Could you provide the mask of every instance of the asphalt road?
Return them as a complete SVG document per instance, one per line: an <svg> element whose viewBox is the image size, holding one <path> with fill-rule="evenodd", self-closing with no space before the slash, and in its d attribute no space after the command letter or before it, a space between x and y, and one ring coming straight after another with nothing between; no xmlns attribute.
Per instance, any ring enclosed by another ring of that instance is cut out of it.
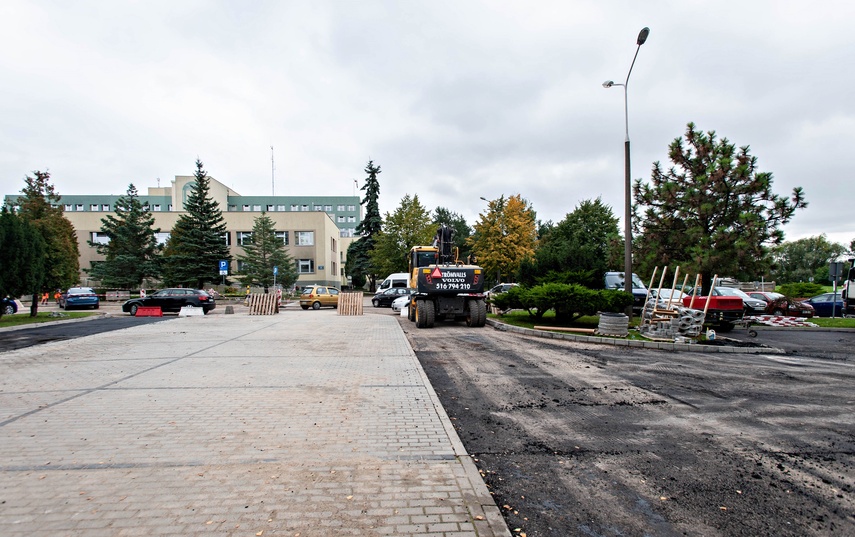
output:
<svg viewBox="0 0 855 537"><path fill-rule="evenodd" d="M148 317L136 318L126 314L105 316L94 319L33 325L24 328L0 331L0 352L8 351L54 341L60 341L94 334L107 331L118 330L134 326L167 320L174 317Z"/></svg>
<svg viewBox="0 0 855 537"><path fill-rule="evenodd" d="M399 320L468 452L474 457L513 533L532 536L719 535L855 535L855 367L844 354L833 358L772 354L709 354L634 350L523 337L488 328L472 329L461 324L439 324L435 329L419 330L404 317Z"/></svg>

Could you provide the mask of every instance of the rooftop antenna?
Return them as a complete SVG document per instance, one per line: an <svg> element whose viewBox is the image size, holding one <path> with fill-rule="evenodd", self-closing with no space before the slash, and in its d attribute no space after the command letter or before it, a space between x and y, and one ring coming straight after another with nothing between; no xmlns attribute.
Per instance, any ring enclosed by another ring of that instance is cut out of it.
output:
<svg viewBox="0 0 855 537"><path fill-rule="evenodd" d="M274 196L275 194L275 169L274 160L273 145L270 146L271 152L271 195Z"/></svg>

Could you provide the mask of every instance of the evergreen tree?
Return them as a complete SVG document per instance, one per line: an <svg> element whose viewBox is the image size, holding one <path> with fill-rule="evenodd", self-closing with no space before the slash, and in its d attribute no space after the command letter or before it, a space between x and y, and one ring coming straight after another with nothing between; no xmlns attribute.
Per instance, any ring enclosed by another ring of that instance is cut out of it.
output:
<svg viewBox="0 0 855 537"><path fill-rule="evenodd" d="M534 281L520 281L529 285L554 282L571 284L576 283L597 289L602 286L603 274L619 261L621 252L617 251L621 246L618 222L610 207L602 203L598 197L595 201L584 200L558 224L550 226L540 240L534 258L534 270L526 270L527 274L534 275Z"/></svg>
<svg viewBox="0 0 855 537"><path fill-rule="evenodd" d="M497 281L504 279L513 279L524 260L534 255L537 242L536 214L528 202L518 194L505 199L504 195L496 200L490 200L487 215L480 215L479 222L475 224L475 232L470 239L470 244L480 266Z"/></svg>
<svg viewBox="0 0 855 537"><path fill-rule="evenodd" d="M790 200L772 193L772 173L757 171L757 158L750 155L748 145L738 149L725 138L719 141L714 131L703 133L689 122L685 136L686 144L678 137L669 146L669 157L673 165L665 171L658 162L654 163L650 184L637 180L634 186L635 210L642 215L632 218L637 238L633 246L639 257L639 265L649 270L655 265L681 266L683 271L702 274L703 292L708 292L714 274L743 278L752 278L768 269L767 247L782 243L784 235L780 227L790 221L796 210L807 206L802 189L794 188Z"/></svg>
<svg viewBox="0 0 855 537"><path fill-rule="evenodd" d="M246 255L238 255L238 260L242 262L242 269L240 273L243 278L243 284L263 286L266 294L269 288L274 282L273 268L278 266L278 273L275 278L277 284L281 284L286 289L291 287L298 280L298 275L295 260L289 255L281 238L276 237L273 220L263 212L259 217L255 218L251 238L243 246Z"/></svg>
<svg viewBox="0 0 855 537"><path fill-rule="evenodd" d="M44 271L45 255L43 238L37 229L4 206L0 212L0 245L2 245L3 260L0 272L0 297L10 297L15 298L41 288L45 275ZM0 316L4 315L2 309L0 309Z"/></svg>
<svg viewBox="0 0 855 537"><path fill-rule="evenodd" d="M153 228L155 219L151 213L148 202L142 203L134 185L130 184L125 195L118 198L115 205L116 216L109 215L102 219L101 231L110 239L106 244L89 242L101 254L105 256L105 260L93 263L91 269L85 269L93 278L101 281L102 285L126 289L139 288L146 278L160 278L160 259L161 246L157 243L156 234L160 232L160 228Z"/></svg>
<svg viewBox="0 0 855 537"><path fill-rule="evenodd" d="M224 218L218 204L210 197L210 181L203 167L203 163L197 158L196 163L195 182L189 193L184 209L185 213L179 216L164 252L164 281L169 285L181 285L203 289L206 282L216 282L220 280L219 269L219 260L232 260L225 238L227 231Z"/></svg>
<svg viewBox="0 0 855 537"><path fill-rule="evenodd" d="M470 250L468 241L472 233L472 229L468 224L463 216L448 209L443 207L438 207L434 210L433 223L438 227L444 224L454 231L453 241L456 248L458 248L458 255L459 259L464 260L468 257Z"/></svg>
<svg viewBox="0 0 855 537"><path fill-rule="evenodd" d="M378 234L374 248L370 255L372 265L379 274L386 274L407 271L409 249L414 246L430 244L435 233L435 227L430 220L430 214L420 202L416 194L412 198L406 194L393 214L387 213L382 232Z"/></svg>
<svg viewBox="0 0 855 537"><path fill-rule="evenodd" d="M33 282L34 288L29 291L36 296L41 292L57 289L65 289L79 282L80 275L79 258L79 251L76 233L70 221L64 217L59 195L50 181L50 174L46 172L34 171L35 177L25 176L25 186L22 190L23 196L18 198L19 207L18 212L19 217L28 222L38 231L44 242L44 278L39 282ZM37 316L38 300L33 300L30 316Z"/></svg>
<svg viewBox="0 0 855 537"><path fill-rule="evenodd" d="M361 287L366 280L370 283L370 291L375 291L378 272L371 262L371 252L373 251L377 235L382 231L382 218L379 211L379 201L380 186L377 177L381 172L380 166L370 160L364 170L368 175L365 184L360 188L366 193L361 203L366 207L365 217L356 228L355 232L361 236L348 247L346 266L346 273L351 276L355 288ZM356 283L362 282L361 286Z"/></svg>

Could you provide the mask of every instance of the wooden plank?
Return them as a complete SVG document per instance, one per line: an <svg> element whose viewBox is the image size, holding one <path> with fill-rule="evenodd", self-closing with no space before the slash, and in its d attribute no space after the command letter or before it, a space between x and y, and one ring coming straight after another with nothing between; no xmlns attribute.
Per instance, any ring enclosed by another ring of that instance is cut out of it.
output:
<svg viewBox="0 0 855 537"><path fill-rule="evenodd" d="M596 329L583 328L561 327L539 326L534 326L534 329L543 330L549 330L565 332L569 332L590 334L594 334L596 331Z"/></svg>

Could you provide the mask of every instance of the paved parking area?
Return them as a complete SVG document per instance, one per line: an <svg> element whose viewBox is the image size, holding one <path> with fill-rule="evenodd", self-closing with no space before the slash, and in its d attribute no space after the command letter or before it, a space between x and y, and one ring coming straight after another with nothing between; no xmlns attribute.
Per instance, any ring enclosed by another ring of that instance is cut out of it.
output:
<svg viewBox="0 0 855 537"><path fill-rule="evenodd" d="M365 535L485 536L510 534L472 461L466 453L393 315L340 316L334 311L287 310L277 316L219 315L183 318L0 354L0 535Z"/></svg>

